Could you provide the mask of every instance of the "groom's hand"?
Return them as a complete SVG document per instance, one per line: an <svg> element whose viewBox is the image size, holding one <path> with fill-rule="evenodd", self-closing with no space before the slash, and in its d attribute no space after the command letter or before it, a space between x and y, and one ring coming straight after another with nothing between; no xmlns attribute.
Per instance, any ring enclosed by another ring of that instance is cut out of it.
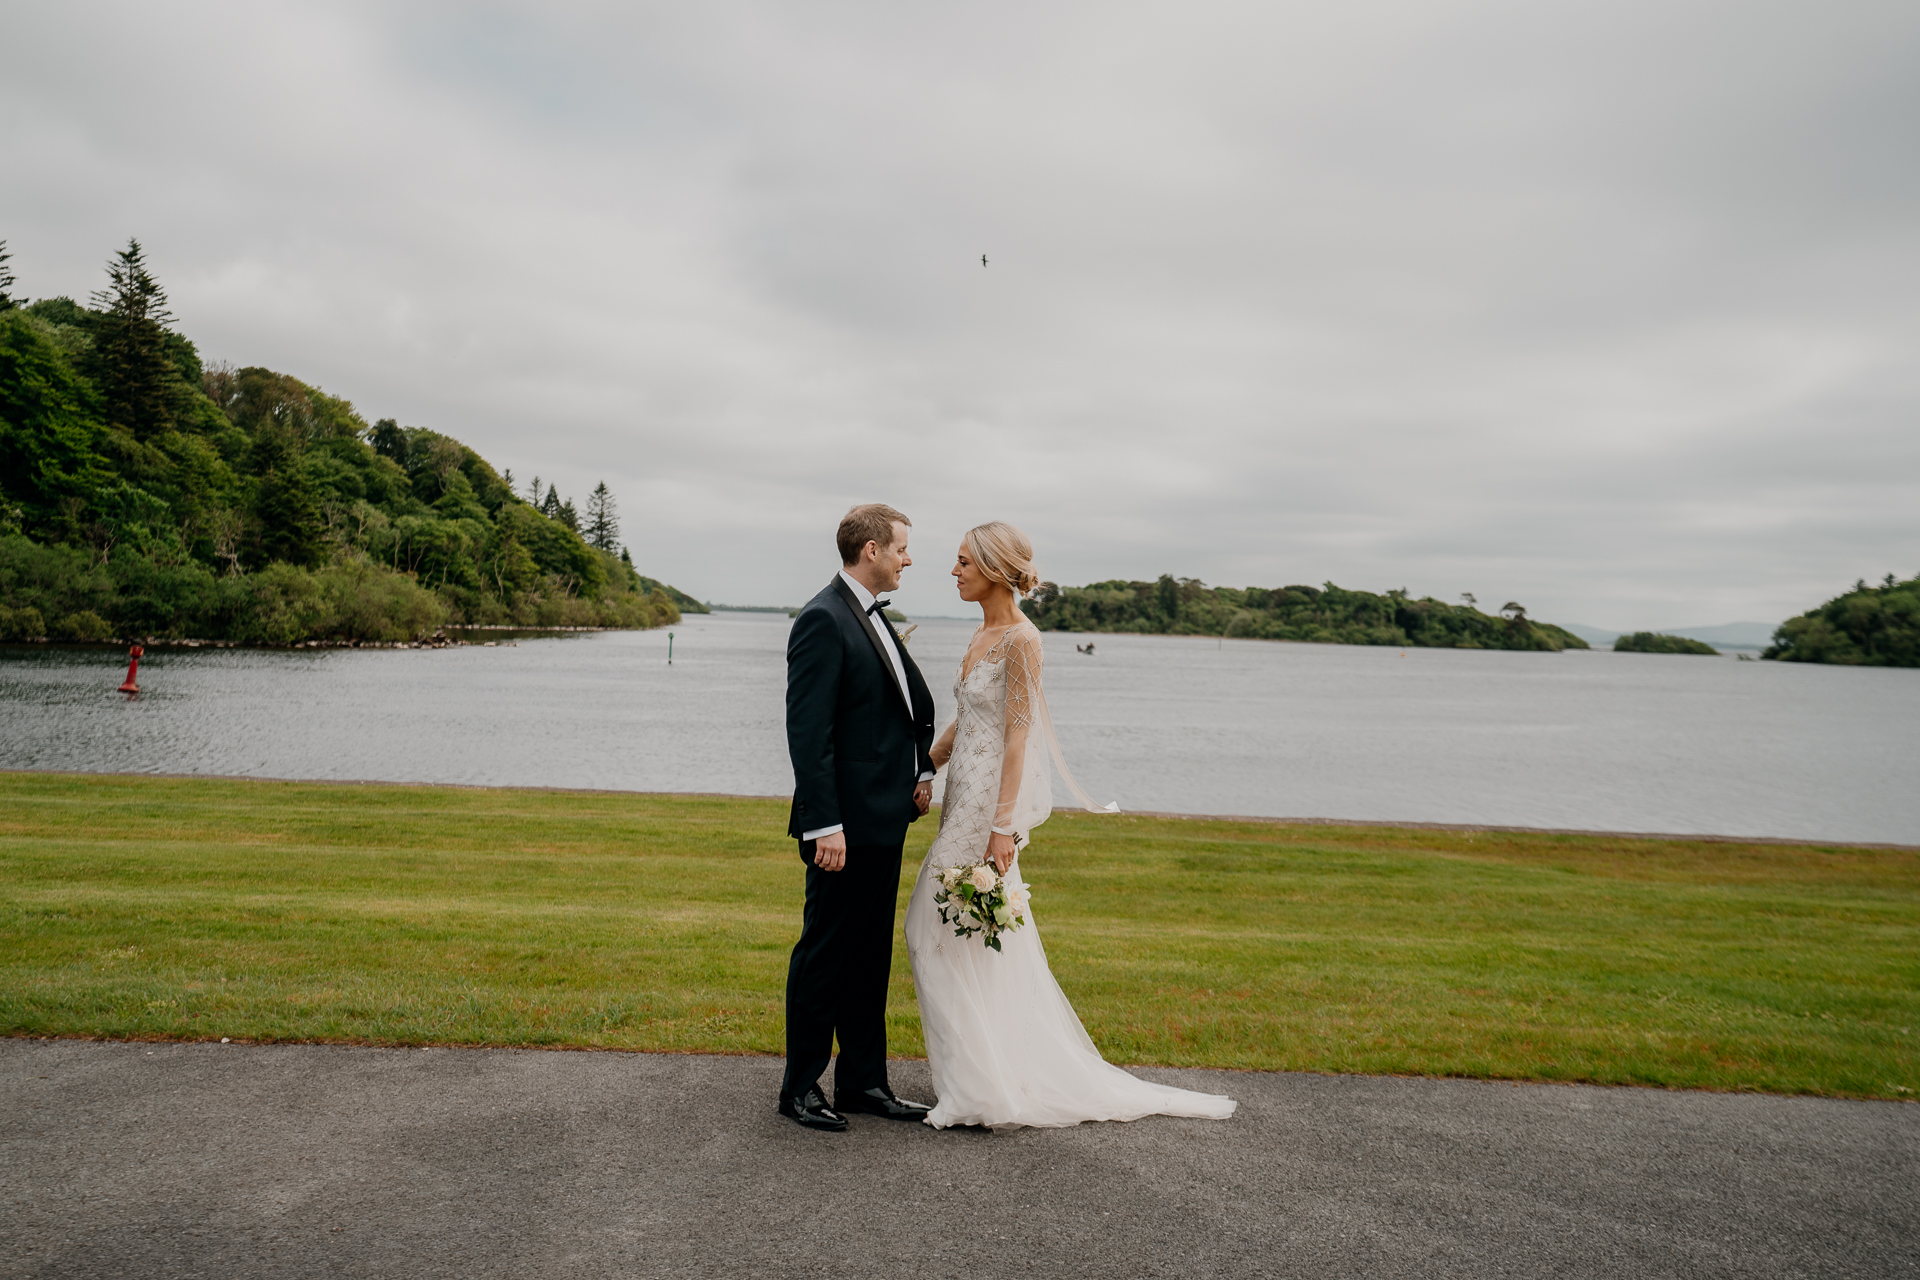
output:
<svg viewBox="0 0 1920 1280"><path fill-rule="evenodd" d="M813 861L824 871L836 872L844 868L847 848L844 831L817 838Z"/></svg>
<svg viewBox="0 0 1920 1280"><path fill-rule="evenodd" d="M924 780L917 783L914 792L914 802L918 812L921 816L925 816L930 811L932 784L930 780Z"/></svg>

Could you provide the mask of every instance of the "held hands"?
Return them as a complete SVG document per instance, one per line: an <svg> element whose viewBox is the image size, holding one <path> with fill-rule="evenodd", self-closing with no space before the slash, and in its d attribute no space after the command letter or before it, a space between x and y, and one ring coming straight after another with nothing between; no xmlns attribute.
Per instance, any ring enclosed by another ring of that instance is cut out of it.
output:
<svg viewBox="0 0 1920 1280"><path fill-rule="evenodd" d="M847 846L844 830L821 837L815 841L814 863L824 871L837 872L845 867Z"/></svg>
<svg viewBox="0 0 1920 1280"><path fill-rule="evenodd" d="M924 780L917 783L914 790L914 802L918 812L921 816L925 816L930 810L932 786L931 780Z"/></svg>
<svg viewBox="0 0 1920 1280"><path fill-rule="evenodd" d="M996 832L991 835L987 850L987 857L1001 876L1006 875L1016 855L1017 847L1013 836Z"/></svg>

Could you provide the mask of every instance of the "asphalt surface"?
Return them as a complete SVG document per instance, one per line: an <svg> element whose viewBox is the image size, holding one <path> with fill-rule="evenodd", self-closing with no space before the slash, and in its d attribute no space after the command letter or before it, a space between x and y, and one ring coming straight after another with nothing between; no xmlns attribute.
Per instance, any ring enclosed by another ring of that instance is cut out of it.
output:
<svg viewBox="0 0 1920 1280"><path fill-rule="evenodd" d="M1228 1122L1157 1118L1059 1131L943 1132L870 1118L841 1136L806 1132L773 1114L780 1064L770 1059L557 1052L0 1040L0 1276L574 1276L880 1277L1103 1276L1501 1277L1920 1276L1920 1105L1415 1079L1145 1070L1151 1078L1233 1095L1242 1109ZM894 1063L898 1092L928 1098L925 1063Z"/></svg>

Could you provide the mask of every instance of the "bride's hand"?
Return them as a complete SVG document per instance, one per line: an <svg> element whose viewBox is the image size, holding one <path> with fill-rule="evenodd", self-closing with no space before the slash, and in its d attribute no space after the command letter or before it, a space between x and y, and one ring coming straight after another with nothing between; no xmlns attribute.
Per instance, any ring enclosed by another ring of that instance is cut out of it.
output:
<svg viewBox="0 0 1920 1280"><path fill-rule="evenodd" d="M1015 857L1017 849L1014 837L996 832L991 835L986 856L1001 876L1006 875Z"/></svg>

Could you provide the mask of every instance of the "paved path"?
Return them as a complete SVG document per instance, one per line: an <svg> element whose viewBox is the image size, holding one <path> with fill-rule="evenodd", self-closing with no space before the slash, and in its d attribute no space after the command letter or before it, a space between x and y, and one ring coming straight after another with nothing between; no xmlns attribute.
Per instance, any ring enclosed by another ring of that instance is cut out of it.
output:
<svg viewBox="0 0 1920 1280"><path fill-rule="evenodd" d="M1169 1071L1142 1074L1239 1097L1241 1112L1227 1123L1162 1119L1061 1131L945 1132L871 1119L844 1136L807 1133L772 1114L779 1064L768 1059L555 1052L117 1044L0 1040L0 1276L564 1276L889 1277L1109 1276L1494 1277L1920 1276L1920 1105L1388 1078ZM928 1094L925 1064L895 1064L902 1093Z"/></svg>

